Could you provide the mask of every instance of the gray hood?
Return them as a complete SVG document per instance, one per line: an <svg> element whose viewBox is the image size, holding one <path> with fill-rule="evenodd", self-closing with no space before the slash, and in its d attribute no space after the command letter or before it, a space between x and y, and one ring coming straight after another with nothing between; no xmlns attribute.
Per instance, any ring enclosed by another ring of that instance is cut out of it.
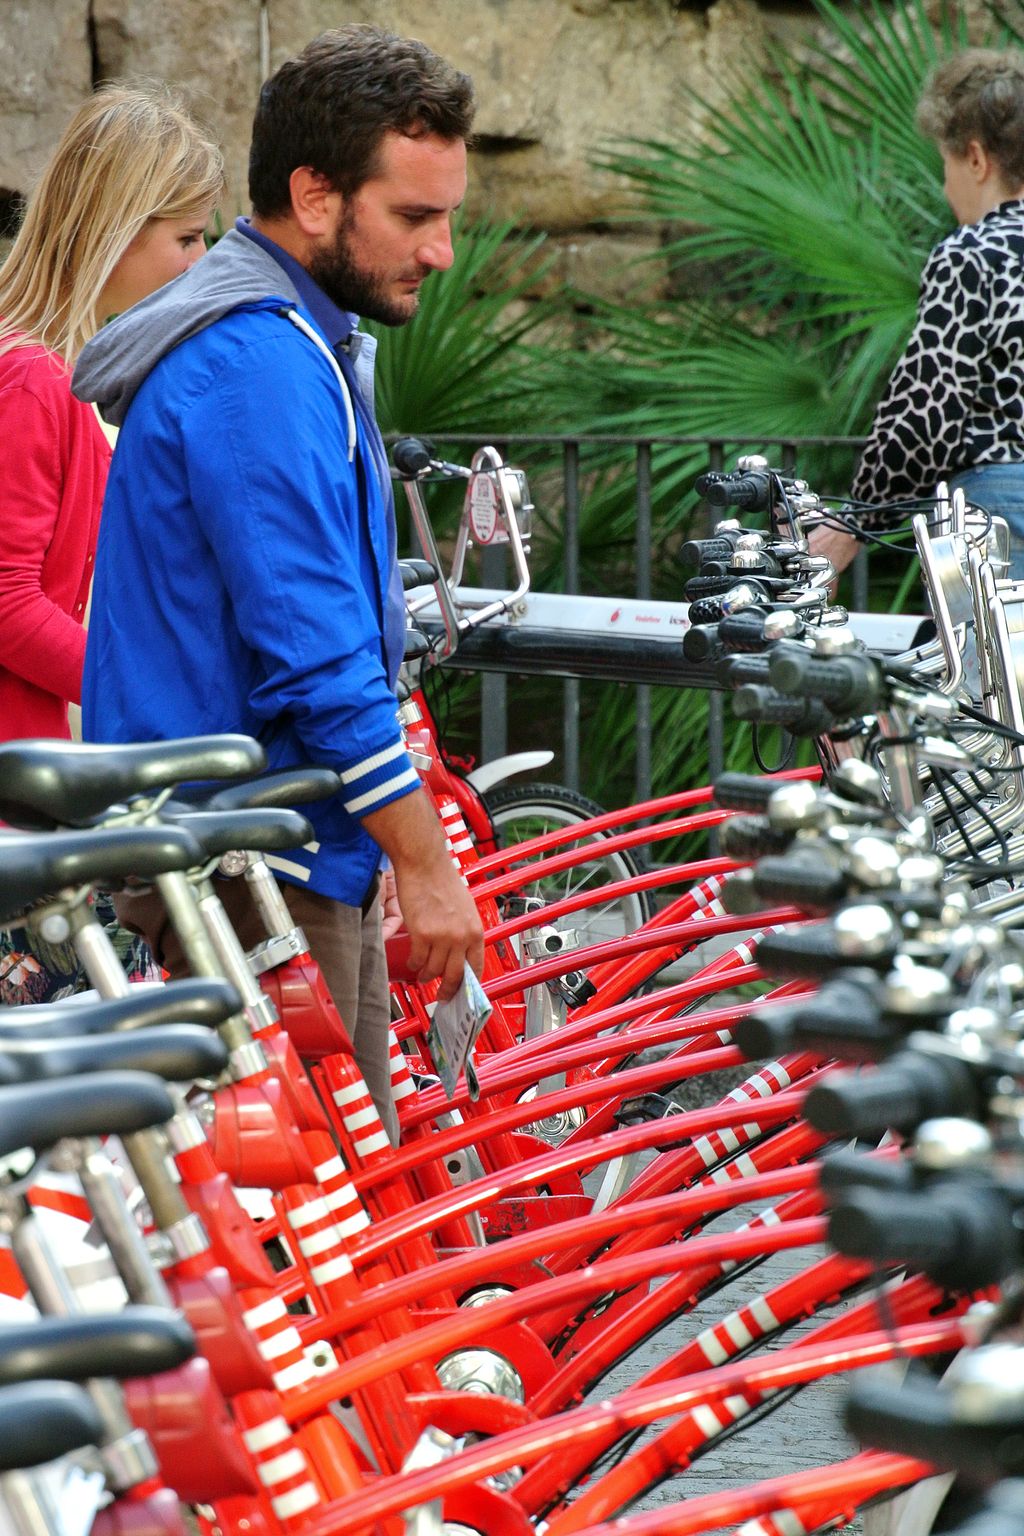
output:
<svg viewBox="0 0 1024 1536"><path fill-rule="evenodd" d="M299 297L290 277L266 250L233 228L194 266L105 326L84 348L73 371L72 391L81 400L96 404L105 420L120 427L133 397L157 362L178 344L241 305L278 297L294 305Z"/></svg>

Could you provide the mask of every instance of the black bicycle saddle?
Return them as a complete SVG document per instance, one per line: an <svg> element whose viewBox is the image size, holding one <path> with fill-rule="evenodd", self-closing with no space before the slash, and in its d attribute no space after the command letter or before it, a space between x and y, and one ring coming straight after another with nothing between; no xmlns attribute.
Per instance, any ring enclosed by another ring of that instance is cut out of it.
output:
<svg viewBox="0 0 1024 1536"><path fill-rule="evenodd" d="M176 826L184 828L200 845L207 860L234 850L250 850L263 852L280 851L300 847L314 839L314 830L304 816L289 808L269 808L211 811L180 807L169 811L166 806L162 813Z"/></svg>
<svg viewBox="0 0 1024 1536"><path fill-rule="evenodd" d="M44 1377L67 1381L82 1381L94 1377L130 1378L173 1370L196 1353L196 1339L184 1316L164 1308L130 1305L118 1314L59 1318L45 1317L17 1323L0 1323L0 1387Z"/></svg>
<svg viewBox="0 0 1024 1536"><path fill-rule="evenodd" d="M0 746L0 817L13 825L38 830L78 825L94 820L116 802L165 790L187 780L227 780L262 770L266 760L261 744L244 735L220 735L130 745L96 745L35 739L10 742Z"/></svg>
<svg viewBox="0 0 1024 1536"><path fill-rule="evenodd" d="M29 1467L56 1459L78 1448L100 1442L103 1437L103 1427L96 1409L85 1390L68 1382L50 1380L29 1382L4 1388L0 1393L0 1471Z"/></svg>
<svg viewBox="0 0 1024 1536"><path fill-rule="evenodd" d="M112 1071L86 1077L0 1087L0 1158L24 1147L42 1151L63 1138L129 1133L166 1122L174 1113L174 1104L164 1083L154 1076L138 1072Z"/></svg>
<svg viewBox="0 0 1024 1536"><path fill-rule="evenodd" d="M306 765L248 778L213 791L207 786L190 785L177 792L172 804L187 804L190 808L211 811L270 809L312 803L327 799L341 790L339 775L330 768Z"/></svg>
<svg viewBox="0 0 1024 1536"><path fill-rule="evenodd" d="M31 835L16 833L0 835L0 921L10 921L40 899L67 887L86 884L118 885L130 875L145 879L174 870L189 869L203 860L202 849L185 829L170 826L70 831Z"/></svg>
<svg viewBox="0 0 1024 1536"><path fill-rule="evenodd" d="M0 1040L0 1085L39 1082L78 1075L124 1070L150 1073L168 1082L190 1083L199 1078L218 1078L227 1065L228 1051L218 1035L198 1026L172 1024L140 1031L60 1039Z"/></svg>

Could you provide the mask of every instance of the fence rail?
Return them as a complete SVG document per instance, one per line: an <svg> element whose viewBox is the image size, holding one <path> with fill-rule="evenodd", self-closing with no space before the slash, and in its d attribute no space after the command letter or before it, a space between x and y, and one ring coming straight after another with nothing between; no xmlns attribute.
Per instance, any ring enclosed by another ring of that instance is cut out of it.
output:
<svg viewBox="0 0 1024 1536"><path fill-rule="evenodd" d="M775 467L790 475L798 468L800 452L809 449L860 449L863 437L711 438L696 436L640 436L609 434L522 433L496 435L445 433L440 439L446 446L476 449L487 440L530 474L529 451L530 447L561 450L561 531L564 545L562 590L569 595L580 593L581 487L588 449L617 447L632 458L635 493L634 570L632 590L618 595L648 600L652 595L654 453L661 447L691 447L705 450L708 469L723 471L737 455L747 450L768 453ZM482 675L480 759L488 762L508 751L508 693L506 676L488 672ZM570 678L563 682L562 780L570 789L581 787L580 721L581 707L579 680ZM652 775L651 686L636 685L635 799L641 801L650 799ZM722 765L724 749L724 720L721 696L711 694L708 727L708 758L712 776ZM483 552L483 584L498 587L505 585L505 555L500 548ZM852 569L853 608L868 609L867 562L860 554Z"/></svg>

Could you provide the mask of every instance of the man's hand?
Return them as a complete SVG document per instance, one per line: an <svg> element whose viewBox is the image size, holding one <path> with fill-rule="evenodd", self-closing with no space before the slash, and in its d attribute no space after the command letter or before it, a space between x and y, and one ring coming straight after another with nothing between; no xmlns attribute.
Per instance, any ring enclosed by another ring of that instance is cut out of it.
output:
<svg viewBox="0 0 1024 1536"><path fill-rule="evenodd" d="M483 965L483 928L474 902L451 860L437 813L425 791L420 789L363 818L364 825L390 859L397 901L410 939L409 965L421 982L441 977L440 998L444 1002L453 997L462 981L466 962L480 976ZM385 923L389 917L385 887Z"/></svg>
<svg viewBox="0 0 1024 1536"><path fill-rule="evenodd" d="M453 997L461 984L467 961L478 976L483 972L483 928L474 902L445 850L443 856L447 869L441 862L433 873L424 876L419 870L396 868L396 879L405 925L411 939L408 963L421 982L441 977L439 999L444 1002Z"/></svg>
<svg viewBox="0 0 1024 1536"><path fill-rule="evenodd" d="M837 574L844 570L852 561L860 548L860 542L850 534L826 525L820 525L811 530L808 536L808 544L811 555L823 556L829 560Z"/></svg>

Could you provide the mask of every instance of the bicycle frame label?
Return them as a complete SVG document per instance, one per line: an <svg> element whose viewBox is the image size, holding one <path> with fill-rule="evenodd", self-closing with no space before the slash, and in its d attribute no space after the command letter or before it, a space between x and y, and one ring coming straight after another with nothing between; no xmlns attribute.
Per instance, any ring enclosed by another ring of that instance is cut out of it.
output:
<svg viewBox="0 0 1024 1536"><path fill-rule="evenodd" d="M466 501L466 511L473 540L478 545L507 543L510 537L502 524L500 493L492 476L488 474L477 474L470 480Z"/></svg>

